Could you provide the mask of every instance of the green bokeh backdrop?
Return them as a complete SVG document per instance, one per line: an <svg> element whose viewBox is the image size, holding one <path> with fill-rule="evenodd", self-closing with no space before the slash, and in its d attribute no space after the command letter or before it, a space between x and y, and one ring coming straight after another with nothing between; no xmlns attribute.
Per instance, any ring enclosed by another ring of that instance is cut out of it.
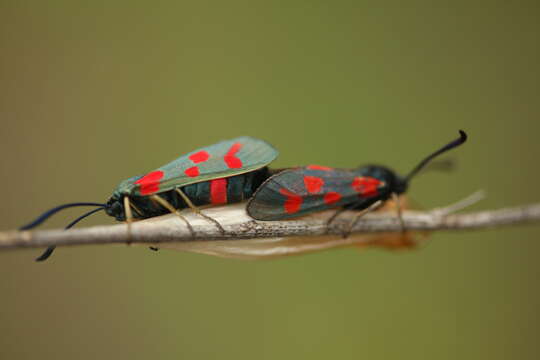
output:
<svg viewBox="0 0 540 360"><path fill-rule="evenodd" d="M264 138L281 151L276 167L314 163L344 167L375 161L405 172L426 154L455 136L460 127L470 132L470 142L450 155L458 161L458 169L450 174L431 173L415 179L409 194L426 208L447 204L482 188L490 196L472 209L493 208L539 201L540 9L537 2L469 1L435 2L286 1L110 2L106 1L0 1L0 149L2 156L2 229L16 228L49 207L71 201L105 201L120 180L147 171L197 147L244 134ZM540 227L532 225L490 231L434 234L427 247L407 254L345 249L272 261L248 262L125 246L61 248L47 264L32 263L38 250L0 253L0 359L393 359L537 359L540 354L538 342ZM62 227L76 211L53 218L46 227ZM86 221L86 226L114 222L101 214Z"/></svg>

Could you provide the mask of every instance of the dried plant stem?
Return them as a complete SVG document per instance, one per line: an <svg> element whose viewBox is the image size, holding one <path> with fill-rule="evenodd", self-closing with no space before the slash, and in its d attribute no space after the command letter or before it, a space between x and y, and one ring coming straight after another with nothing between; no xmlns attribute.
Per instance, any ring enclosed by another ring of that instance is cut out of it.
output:
<svg viewBox="0 0 540 360"><path fill-rule="evenodd" d="M195 237L176 215L167 215L132 223L132 237L128 239L126 224L121 224L66 230L14 231L0 232L0 250L44 247L53 245L64 246L123 243L127 242L153 244L199 242L214 240L230 240L283 238L299 236L310 237L325 235L341 235L355 213L344 214L334 221L332 227L326 228L326 222L333 212L325 212L289 221L255 221L246 214L244 203L216 208L205 209L204 213L222 224L226 232L222 234L215 224L188 210L181 212L189 221L195 232ZM470 230L522 224L529 222L540 221L540 204L460 214L447 214L478 200L481 195L477 194L458 203L445 208L422 212L416 211L403 211L403 219L406 229L420 231L459 230ZM385 211L366 215L357 222L352 230L352 234L399 232L402 228L394 212Z"/></svg>

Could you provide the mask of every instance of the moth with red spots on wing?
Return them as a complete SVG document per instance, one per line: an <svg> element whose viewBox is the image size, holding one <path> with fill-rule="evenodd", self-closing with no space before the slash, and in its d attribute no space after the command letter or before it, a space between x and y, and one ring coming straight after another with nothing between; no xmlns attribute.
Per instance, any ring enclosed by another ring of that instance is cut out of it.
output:
<svg viewBox="0 0 540 360"><path fill-rule="evenodd" d="M223 228L218 222L202 213L196 206L203 205L215 205L239 202L249 198L263 181L271 175L267 165L278 156L278 151L265 141L250 137L239 137L234 139L224 141L190 152L159 168L144 175L130 178L120 183L106 204L92 203L75 203L62 205L48 211L29 224L19 229L24 230L33 228L55 213L65 208L77 206L93 206L98 207L76 219L67 228L71 227L84 218L100 210L105 210L107 214L120 221L136 219L147 218L173 212L183 219L192 232L192 227L183 216L178 213L177 209L190 207L199 214L211 221L223 232ZM50 256L55 247L50 247L37 260L42 261Z"/></svg>
<svg viewBox="0 0 540 360"><path fill-rule="evenodd" d="M248 205L248 212L251 217L260 220L280 220L293 218L332 208L362 203L366 207L387 191L388 185L384 180L364 175L362 170L351 170L326 168L322 169L318 166L308 166L283 171L269 178L258 190Z"/></svg>
<svg viewBox="0 0 540 360"><path fill-rule="evenodd" d="M371 210L392 196L396 197L407 190L409 181L433 159L439 155L464 143L467 138L466 133L460 130L460 137L444 146L423 160L406 176L402 177L384 166L370 165L351 170L330 168L325 166L313 165L282 171L268 178L258 189L248 203L247 208L248 214L255 219L268 221L289 219L336 207L344 209L360 210L364 213ZM399 202L396 203L399 214Z"/></svg>

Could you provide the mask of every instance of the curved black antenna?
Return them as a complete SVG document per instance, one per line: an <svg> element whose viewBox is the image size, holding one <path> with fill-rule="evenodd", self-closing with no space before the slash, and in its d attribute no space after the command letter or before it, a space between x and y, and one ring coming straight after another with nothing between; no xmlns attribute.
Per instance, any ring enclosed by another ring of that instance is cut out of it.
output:
<svg viewBox="0 0 540 360"><path fill-rule="evenodd" d="M74 220L63 229L65 230L69 229L85 218L99 211L104 210L105 210L105 206L98 208L90 211L80 216Z"/></svg>
<svg viewBox="0 0 540 360"><path fill-rule="evenodd" d="M66 230L72 227L85 218L97 212L105 209L105 205L96 209L94 209L80 216L74 220L68 225L64 228ZM57 246L49 246L40 256L35 259L35 261L40 262L45 260L49 258L52 254L56 247Z"/></svg>
<svg viewBox="0 0 540 360"><path fill-rule="evenodd" d="M405 178L405 182L407 182L415 175L428 163L434 158L441 154L454 148L464 143L467 139L467 134L463 130L459 130L460 138L453 141L444 146L443 147L427 157L418 164Z"/></svg>
<svg viewBox="0 0 540 360"><path fill-rule="evenodd" d="M84 202L79 203L70 203L61 205L51 209L47 211L31 222L30 223L19 228L19 230L28 230L37 226L41 224L51 216L60 211L67 208L81 206L96 206L101 208L105 208L107 204L96 203Z"/></svg>

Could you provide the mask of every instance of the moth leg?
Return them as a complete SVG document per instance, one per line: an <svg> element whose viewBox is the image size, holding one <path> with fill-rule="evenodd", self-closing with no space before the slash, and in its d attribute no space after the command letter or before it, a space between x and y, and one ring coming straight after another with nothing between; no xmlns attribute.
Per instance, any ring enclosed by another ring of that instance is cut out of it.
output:
<svg viewBox="0 0 540 360"><path fill-rule="evenodd" d="M193 204L189 198L183 191L178 188L175 188L175 190L182 198L192 211L201 216L214 223L222 234L225 234L225 231L221 224L216 220L211 217L204 214L198 207Z"/></svg>
<svg viewBox="0 0 540 360"><path fill-rule="evenodd" d="M331 223L342 213L346 210L345 208L341 208L337 210L336 210L334 214L327 220L326 225L326 230L327 234L329 232Z"/></svg>
<svg viewBox="0 0 540 360"><path fill-rule="evenodd" d="M350 234L351 233L353 228L361 217L370 212L378 208L384 202L381 200L379 200L374 203L369 206L369 207L362 210L357 213L355 217L350 223L346 231L342 234L343 238L347 238Z"/></svg>
<svg viewBox="0 0 540 360"><path fill-rule="evenodd" d="M130 202L130 207L134 209L136 213L138 213L142 218L143 216L143 214L141 210L136 206L135 205L135 204Z"/></svg>
<svg viewBox="0 0 540 360"><path fill-rule="evenodd" d="M132 240L132 230L131 225L133 221L133 215L131 209L131 205L128 196L124 196L123 200L124 204L124 208L127 227L128 234L128 238L127 245L131 244Z"/></svg>
<svg viewBox="0 0 540 360"><path fill-rule="evenodd" d="M175 214L185 222L192 236L195 236L195 233L191 225L187 219L182 215L179 213L178 209L175 209L173 205L163 198L159 196L154 194L155 195L151 195L151 199L155 200L157 202L172 213Z"/></svg>
<svg viewBox="0 0 540 360"><path fill-rule="evenodd" d="M129 209L125 211L126 215L126 221L128 225L128 244L131 243L131 224L133 221L132 213L131 212L131 208L133 208L141 217L143 214L139 208L129 201L130 200L126 197L128 200L127 205L125 201L124 200L124 205L125 209ZM160 250L156 247L148 247L152 250L157 251ZM129 211L129 215L128 217L128 213ZM129 217L129 221L127 220Z"/></svg>
<svg viewBox="0 0 540 360"><path fill-rule="evenodd" d="M407 232L406 231L405 225L402 216L402 211L400 203L399 197L396 193L392 193L392 198L396 205L397 214L400 224L402 234L403 233Z"/></svg>

